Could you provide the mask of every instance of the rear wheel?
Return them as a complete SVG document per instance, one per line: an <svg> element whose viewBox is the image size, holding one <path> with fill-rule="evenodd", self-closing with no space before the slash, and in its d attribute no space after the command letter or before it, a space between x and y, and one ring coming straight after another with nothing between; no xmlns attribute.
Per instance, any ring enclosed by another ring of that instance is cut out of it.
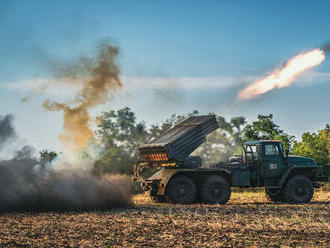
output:
<svg viewBox="0 0 330 248"><path fill-rule="evenodd" d="M312 199L314 192L313 186L308 178L302 175L296 175L289 180L285 186L284 191L284 195L286 200L291 203L308 203Z"/></svg>
<svg viewBox="0 0 330 248"><path fill-rule="evenodd" d="M267 199L274 202L285 202L285 199L282 192L277 189L273 190L275 189L265 188L265 194Z"/></svg>
<svg viewBox="0 0 330 248"><path fill-rule="evenodd" d="M215 204L223 204L227 203L230 198L231 194L231 190L230 186L228 182L224 177L218 175L214 175L208 177L202 186L201 191L201 198L202 202L206 203Z"/></svg>
<svg viewBox="0 0 330 248"><path fill-rule="evenodd" d="M189 177L185 176L177 176L171 180L168 186L167 190L167 194L171 202L175 203L184 204L190 204L195 202L196 200L197 190L196 186L192 180Z"/></svg>

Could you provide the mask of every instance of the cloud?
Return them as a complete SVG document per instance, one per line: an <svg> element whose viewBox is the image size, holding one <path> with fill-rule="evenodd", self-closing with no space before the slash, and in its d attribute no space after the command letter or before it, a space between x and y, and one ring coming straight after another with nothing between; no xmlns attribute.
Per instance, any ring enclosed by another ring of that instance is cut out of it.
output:
<svg viewBox="0 0 330 248"><path fill-rule="evenodd" d="M234 86L243 82L247 82L253 79L250 76L246 77L173 77L169 78L161 77L138 77L132 76L130 77L122 77L123 83L126 89L143 89L150 88L161 89L165 88L188 89L194 89L207 87L210 88L226 88Z"/></svg>
<svg viewBox="0 0 330 248"><path fill-rule="evenodd" d="M58 81L44 78L25 78L27 79L23 79L13 82L6 82L0 83L0 87L3 88L15 91L17 91L25 93L29 93L39 94L46 93L52 95L67 95L72 94L79 89L73 84L72 85L63 87Z"/></svg>
<svg viewBox="0 0 330 248"><path fill-rule="evenodd" d="M128 92L144 89L166 90L203 89L207 88L222 89L227 89L241 87L245 86L257 79L261 75L250 75L246 76L242 76L232 77L228 76L210 77L155 77L133 76L122 76L121 80L124 86L123 91ZM64 96L72 95L79 90L79 86L75 83L62 85L58 80L43 78L27 78L13 82L6 82L0 83L0 87L12 90L30 93L55 95ZM311 85L323 82L330 81L330 73L318 72L313 71L305 73L295 80L294 85L298 86L307 87Z"/></svg>
<svg viewBox="0 0 330 248"><path fill-rule="evenodd" d="M123 76L121 79L126 91L137 89L194 89L207 87L210 88L226 88L234 86L243 82L249 82L255 78L250 76L244 77L170 77L172 78L164 77L154 77L132 76ZM52 80L45 78L27 78L13 82L4 82L0 84L2 88L27 92L39 93L44 92L51 94L67 94L79 90L79 88L76 83L62 85L58 80Z"/></svg>

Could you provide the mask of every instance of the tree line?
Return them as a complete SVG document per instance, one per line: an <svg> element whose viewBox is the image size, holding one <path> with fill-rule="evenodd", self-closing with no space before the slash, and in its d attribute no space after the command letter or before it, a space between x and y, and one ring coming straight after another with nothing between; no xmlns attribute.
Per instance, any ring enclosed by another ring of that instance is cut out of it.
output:
<svg viewBox="0 0 330 248"><path fill-rule="evenodd" d="M259 115L255 121L248 123L243 116L234 117L228 120L219 115L216 115L217 120L220 128L208 135L205 143L195 151L193 155L197 155L201 157L204 164L212 163L227 159L231 155L241 155L241 144L249 140L280 140L283 144L285 149L289 149L292 154L309 157L313 159L323 167L323 171L326 175L330 176L330 126L326 124L325 128L315 132L307 132L303 133L300 142L294 136L290 135L274 122L272 113L268 115ZM107 112L102 112L97 118L97 128L95 132L96 139L99 140L100 144L103 147L100 159L95 162L93 171L97 174L110 173L133 174L133 166L139 159L138 146L151 141L174 126L181 121L188 117L201 114L197 111L181 115L174 114L160 124L153 124L149 126L143 121L138 121L135 113L130 108L126 107L116 111L112 110ZM54 153L46 150L39 153L43 159L50 160L55 158Z"/></svg>

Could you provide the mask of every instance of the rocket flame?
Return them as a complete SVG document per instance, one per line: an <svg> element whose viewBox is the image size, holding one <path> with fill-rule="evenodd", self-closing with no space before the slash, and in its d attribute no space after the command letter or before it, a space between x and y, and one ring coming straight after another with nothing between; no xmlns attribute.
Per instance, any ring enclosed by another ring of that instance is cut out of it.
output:
<svg viewBox="0 0 330 248"><path fill-rule="evenodd" d="M302 73L307 70L320 65L324 61L325 57L325 51L320 49L313 49L313 50L302 53L296 56L291 59L285 64L283 68L276 70L266 77L255 81L250 85L239 92L238 97L239 99L246 100L254 98L258 96L266 93L276 88L289 87L296 78Z"/></svg>

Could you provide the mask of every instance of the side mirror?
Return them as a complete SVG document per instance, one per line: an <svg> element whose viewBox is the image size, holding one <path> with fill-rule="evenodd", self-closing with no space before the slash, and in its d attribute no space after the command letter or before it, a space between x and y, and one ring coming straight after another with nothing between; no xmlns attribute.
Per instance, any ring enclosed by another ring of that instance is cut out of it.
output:
<svg viewBox="0 0 330 248"><path fill-rule="evenodd" d="M285 158L288 158L289 152L289 150L287 148L285 151Z"/></svg>

